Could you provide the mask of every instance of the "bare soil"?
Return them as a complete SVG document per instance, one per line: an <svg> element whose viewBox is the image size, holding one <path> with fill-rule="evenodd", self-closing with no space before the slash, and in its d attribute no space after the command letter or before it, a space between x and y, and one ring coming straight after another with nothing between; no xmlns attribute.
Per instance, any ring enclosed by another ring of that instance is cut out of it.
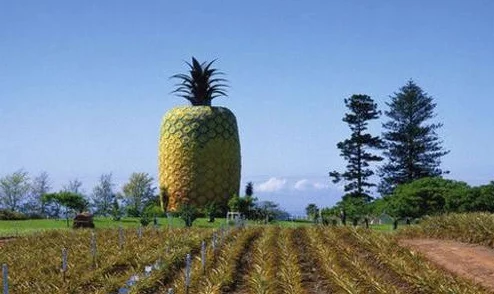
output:
<svg viewBox="0 0 494 294"><path fill-rule="evenodd" d="M425 239L400 240L400 245L410 248L423 254L430 260L445 269L458 275L474 281L488 289L494 292L494 249L483 246L458 242L449 240Z"/></svg>
<svg viewBox="0 0 494 294"><path fill-rule="evenodd" d="M304 241L307 240L306 231L301 228L296 228L293 232L291 236L292 239L297 251L299 264L302 274L302 284L307 294L313 294L334 293L335 291L330 288L330 286L320 273L320 267L318 262L310 253Z"/></svg>

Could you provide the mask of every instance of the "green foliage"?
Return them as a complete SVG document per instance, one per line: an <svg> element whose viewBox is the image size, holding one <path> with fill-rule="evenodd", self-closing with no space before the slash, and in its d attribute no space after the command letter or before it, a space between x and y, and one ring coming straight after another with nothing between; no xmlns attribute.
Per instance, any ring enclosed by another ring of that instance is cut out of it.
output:
<svg viewBox="0 0 494 294"><path fill-rule="evenodd" d="M61 191L62 192L46 194L43 197L43 201L46 203L55 202L69 210L80 212L84 211L88 205L87 201L82 195L71 192Z"/></svg>
<svg viewBox="0 0 494 294"><path fill-rule="evenodd" d="M492 180L489 184L475 187L469 187L465 184L464 189L460 189L456 190L449 194L446 198L445 210L449 212L494 212L494 183Z"/></svg>
<svg viewBox="0 0 494 294"><path fill-rule="evenodd" d="M12 211L16 211L19 210L21 203L26 200L30 188L29 181L28 173L22 170L19 170L10 175L5 176L0 178L0 204L4 207Z"/></svg>
<svg viewBox="0 0 494 294"><path fill-rule="evenodd" d="M231 212L239 212L245 217L249 219L253 217L253 213L255 205L255 202L257 199L251 196L239 197L238 195L234 194L230 199L228 203L228 206Z"/></svg>
<svg viewBox="0 0 494 294"><path fill-rule="evenodd" d="M141 216L145 207L148 202L153 200L155 196L153 195L156 188L152 187L154 179L147 173L133 173L130 177L128 182L124 185L123 190L125 200L126 199L128 207L127 208L127 212L129 216Z"/></svg>
<svg viewBox="0 0 494 294"><path fill-rule="evenodd" d="M305 209L307 217L311 220L315 222L317 220L319 212L319 209L316 204L312 203L309 203Z"/></svg>
<svg viewBox="0 0 494 294"><path fill-rule="evenodd" d="M83 212L88 206L88 201L80 194L72 192L63 191L56 193L52 193L43 195L43 202L47 204L54 203L60 206L65 207L65 215L67 223L67 228L69 225L69 214L72 210L72 212Z"/></svg>
<svg viewBox="0 0 494 294"><path fill-rule="evenodd" d="M337 144L338 149L341 151L341 155L347 162L346 171L342 173L335 171L329 173L335 184L344 179L346 183L344 187L345 197L364 198L366 203L371 200L369 188L376 185L368 180L375 172L369 167L372 162L378 162L382 160L382 157L375 155L368 151L370 149L378 149L382 147L382 140L377 136L372 136L366 132L368 128L368 121L378 119L380 114L377 109L377 105L368 95L352 95L349 99L345 99L345 104L350 112L345 114L343 121L348 124L352 132L351 137Z"/></svg>
<svg viewBox="0 0 494 294"><path fill-rule="evenodd" d="M370 215L375 216L377 217L386 212L387 208L387 203L384 198L377 198L368 204L368 211Z"/></svg>
<svg viewBox="0 0 494 294"><path fill-rule="evenodd" d="M179 208L178 213L181 219L185 222L185 226L187 227L191 227L194 221L198 218L199 214L198 210L197 209L194 205L187 203L181 203L180 207Z"/></svg>
<svg viewBox="0 0 494 294"><path fill-rule="evenodd" d="M252 219L264 221L264 223L268 223L274 220L279 220L287 218L287 213L279 208L278 204L271 201L262 201L255 203L252 212Z"/></svg>
<svg viewBox="0 0 494 294"><path fill-rule="evenodd" d="M369 206L365 198L349 197L337 203L337 207L339 207L346 215L346 217L352 220L353 225L357 225L360 220L366 218L369 214Z"/></svg>
<svg viewBox="0 0 494 294"><path fill-rule="evenodd" d="M340 211L338 207L334 206L332 207L326 207L321 209L321 213L322 221L324 225L336 225L338 222Z"/></svg>
<svg viewBox="0 0 494 294"><path fill-rule="evenodd" d="M30 191L31 200L34 211L31 212L35 213L41 216L45 216L47 213L47 208L45 204L42 199L43 195L49 193L51 188L50 183L49 176L47 172L42 172L34 178L31 184Z"/></svg>
<svg viewBox="0 0 494 294"><path fill-rule="evenodd" d="M204 105L211 106L211 100L220 96L227 96L225 89L228 85L222 84L226 79L214 77L223 74L210 66L216 61L214 60L208 63L200 63L192 56L192 64L186 62L190 69L190 75L184 74L177 74L172 76L172 78L180 79L180 83L176 84L176 89L171 93L177 93L178 96L187 99L193 105Z"/></svg>
<svg viewBox="0 0 494 294"><path fill-rule="evenodd" d="M6 209L0 209L0 220L24 220L28 219L28 216L22 213L13 211Z"/></svg>
<svg viewBox="0 0 494 294"><path fill-rule="evenodd" d="M254 192L254 187L253 182L248 182L246 185L245 191L245 195L251 197L253 196Z"/></svg>
<svg viewBox="0 0 494 294"><path fill-rule="evenodd" d="M230 211L237 212L239 211L240 207L240 197L236 194L235 194L229 199L228 203L228 206L230 210Z"/></svg>
<svg viewBox="0 0 494 294"><path fill-rule="evenodd" d="M154 217L154 216L161 217L165 216L165 213L162 211L161 206L154 203L150 203L145 207L144 212L143 214L146 215Z"/></svg>
<svg viewBox="0 0 494 294"><path fill-rule="evenodd" d="M123 215L123 212L120 206L117 198L115 197L113 200L111 211L111 216L114 221L120 221Z"/></svg>
<svg viewBox="0 0 494 294"><path fill-rule="evenodd" d="M151 218L146 214L143 214L140 218L139 220L141 225L144 227L145 227L151 222Z"/></svg>
<svg viewBox="0 0 494 294"><path fill-rule="evenodd" d="M385 113L389 120L382 125L386 130L383 134L386 147L384 154L388 161L380 169L379 173L382 178L378 188L382 195L389 195L397 185L411 182L419 178L440 176L446 172L440 169L441 157L449 153L442 148L442 143L435 131L443 125L439 123L426 124L427 121L435 117L434 110L436 106L431 97L412 81L410 81L391 97L391 102L386 104L390 107Z"/></svg>
<svg viewBox="0 0 494 294"><path fill-rule="evenodd" d="M110 173L108 174L103 174L100 176L99 183L95 186L93 190L92 197L93 202L96 209L95 214L100 215L107 216L112 213L114 202L116 195L113 190L114 184L112 180L112 174Z"/></svg>
<svg viewBox="0 0 494 294"><path fill-rule="evenodd" d="M215 202L211 202L207 204L204 209L205 210L205 214L208 218L209 220L207 221L211 223L215 221L215 217L218 212L218 207Z"/></svg>
<svg viewBox="0 0 494 294"><path fill-rule="evenodd" d="M397 186L393 193L389 196L385 197L387 213L395 217L400 218L408 217L417 218L426 215L431 215L456 211L462 206L462 198L469 194L470 187L466 183L434 177L436 178L423 178L410 183Z"/></svg>

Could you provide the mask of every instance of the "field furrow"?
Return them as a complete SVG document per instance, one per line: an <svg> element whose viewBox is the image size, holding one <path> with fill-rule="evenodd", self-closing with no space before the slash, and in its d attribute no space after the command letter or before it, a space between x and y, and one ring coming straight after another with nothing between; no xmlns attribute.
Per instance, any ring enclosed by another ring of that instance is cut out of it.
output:
<svg viewBox="0 0 494 294"><path fill-rule="evenodd" d="M306 293L310 294L313 293L335 293L337 286L331 282L331 278L323 274L322 264L320 257L316 252L314 247L307 233L308 229L298 228L292 231L291 239L298 256L298 263L302 272L301 278L302 286Z"/></svg>

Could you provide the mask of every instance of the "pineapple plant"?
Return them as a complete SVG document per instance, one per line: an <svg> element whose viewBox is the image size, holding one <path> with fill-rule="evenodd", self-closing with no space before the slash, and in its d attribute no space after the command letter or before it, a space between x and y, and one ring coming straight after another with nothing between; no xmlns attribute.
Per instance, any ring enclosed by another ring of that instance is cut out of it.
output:
<svg viewBox="0 0 494 294"><path fill-rule="evenodd" d="M214 202L220 207L226 207L229 197L239 192L241 163L239 138L236 118L228 108L211 106L212 99L221 96L226 96L224 79L217 76L223 74L211 67L214 61L200 63L192 56L192 63L186 62L190 69L189 74L176 74L171 77L180 80L173 93L188 100L192 105L175 107L167 112L163 118L160 131L158 161L161 207L167 211L176 211L182 203L190 204L202 207Z"/></svg>

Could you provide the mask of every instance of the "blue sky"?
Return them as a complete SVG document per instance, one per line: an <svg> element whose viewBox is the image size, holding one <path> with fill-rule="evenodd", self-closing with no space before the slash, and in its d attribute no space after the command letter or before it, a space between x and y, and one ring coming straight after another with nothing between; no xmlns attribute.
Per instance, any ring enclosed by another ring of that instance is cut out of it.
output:
<svg viewBox="0 0 494 294"><path fill-rule="evenodd" d="M218 59L216 66L226 73L230 83L229 97L214 99L213 104L229 107L237 115L242 149L242 185L253 180L258 198L274 200L289 211L302 212L307 203L314 202L321 206L333 205L341 195L341 190L329 182L327 175L330 170L341 170L345 164L334 145L349 136L349 130L341 120L345 112L343 99L355 93L369 94L383 111L390 96L411 78L435 99L437 119L445 124L439 133L450 153L443 159L443 168L452 171L447 177L478 185L494 179L493 138L494 110L494 2L489 0L463 1L289 1L50 1L0 1L0 176L23 168L33 176L42 171L49 172L55 190L75 177L82 181L89 195L100 174L112 172L119 187L134 171L144 171L156 177L158 132L162 115L168 110L187 102L169 94L175 83L167 78L173 74L185 71L184 61L195 55L200 60ZM377 134L381 133L380 121L370 127Z"/></svg>

